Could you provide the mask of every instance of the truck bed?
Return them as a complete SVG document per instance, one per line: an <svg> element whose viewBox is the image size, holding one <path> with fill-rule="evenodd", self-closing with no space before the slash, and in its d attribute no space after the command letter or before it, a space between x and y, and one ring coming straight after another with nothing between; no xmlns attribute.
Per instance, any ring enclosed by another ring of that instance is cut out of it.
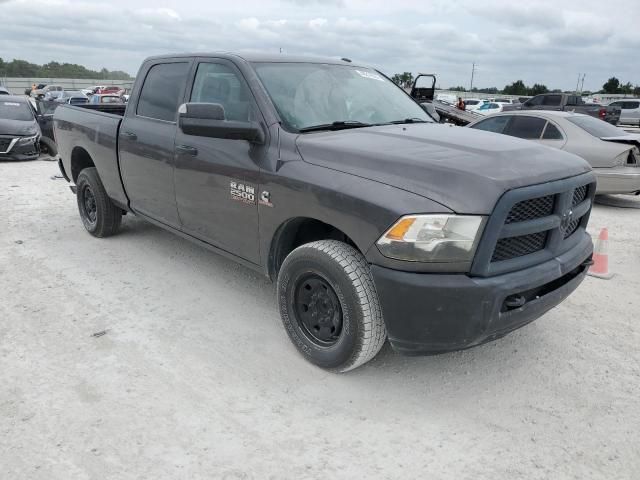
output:
<svg viewBox="0 0 640 480"><path fill-rule="evenodd" d="M126 104L108 103L102 104L85 104L73 105L76 107L104 113L107 113L123 117L127 106Z"/></svg>
<svg viewBox="0 0 640 480"><path fill-rule="evenodd" d="M54 133L58 147L58 151L65 171L74 184L78 173L71 168L71 161L72 157L80 158L88 155L94 162L104 186L110 198L121 205L125 206L129 203L121 180L118 156L118 137L120 125L126 108L126 104L76 105L69 105L63 104L54 111Z"/></svg>

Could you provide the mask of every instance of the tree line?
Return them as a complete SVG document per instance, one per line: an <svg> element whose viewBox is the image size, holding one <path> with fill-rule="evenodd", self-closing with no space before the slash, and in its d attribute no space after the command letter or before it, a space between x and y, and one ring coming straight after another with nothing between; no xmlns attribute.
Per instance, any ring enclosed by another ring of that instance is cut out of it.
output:
<svg viewBox="0 0 640 480"><path fill-rule="evenodd" d="M9 61L5 61L0 57L0 77L45 78L62 78L85 79L126 80L133 78L126 72L117 70L111 71L104 68L98 71L88 69L82 65L67 63L61 63L53 61L42 65L31 63L24 60L16 59Z"/></svg>
<svg viewBox="0 0 640 480"><path fill-rule="evenodd" d="M532 86L528 86L521 80L517 80L507 85L501 90L496 87L482 88L473 87L469 90L462 86L453 86L447 89L451 91L495 94L499 94L519 96L533 96L546 93L563 93L562 89L549 89L546 85L536 83ZM589 95L593 93L608 94L623 94L640 96L640 85L634 85L630 82L623 84L617 77L612 77L603 85L601 90L596 92L586 91L581 92L585 95ZM401 74L394 74L390 79L400 86L409 87L413 82L414 78L412 72L404 72ZM565 93L573 93L572 91Z"/></svg>

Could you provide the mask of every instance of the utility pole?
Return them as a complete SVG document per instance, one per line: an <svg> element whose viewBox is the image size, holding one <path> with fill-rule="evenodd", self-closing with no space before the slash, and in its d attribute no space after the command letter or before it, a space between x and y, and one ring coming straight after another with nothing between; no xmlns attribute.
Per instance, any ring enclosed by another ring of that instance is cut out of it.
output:
<svg viewBox="0 0 640 480"><path fill-rule="evenodd" d="M580 79L582 74L580 73L578 73L577 83L576 86L575 92L577 95L579 86L580 82Z"/></svg>
<svg viewBox="0 0 640 480"><path fill-rule="evenodd" d="M584 81L586 76L586 73L584 73L582 77L580 89L580 94L582 94L584 85Z"/></svg>
<svg viewBox="0 0 640 480"><path fill-rule="evenodd" d="M470 87L469 91L472 91L473 87L473 83L475 71L476 66L475 62L473 63L472 64L472 69L471 76Z"/></svg>

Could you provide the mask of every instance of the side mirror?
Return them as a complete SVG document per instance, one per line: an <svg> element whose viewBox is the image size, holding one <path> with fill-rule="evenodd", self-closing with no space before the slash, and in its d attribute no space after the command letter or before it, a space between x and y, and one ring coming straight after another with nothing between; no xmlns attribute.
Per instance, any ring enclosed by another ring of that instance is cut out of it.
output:
<svg viewBox="0 0 640 480"><path fill-rule="evenodd" d="M440 121L440 117L432 103L421 103L420 105L423 109L435 122L439 123Z"/></svg>
<svg viewBox="0 0 640 480"><path fill-rule="evenodd" d="M243 121L231 121L225 120L225 111L221 104L205 103L187 103L181 105L178 110L179 116L179 127L184 134L198 136L225 139L246 140L252 143L262 144L265 140L263 131L257 122Z"/></svg>

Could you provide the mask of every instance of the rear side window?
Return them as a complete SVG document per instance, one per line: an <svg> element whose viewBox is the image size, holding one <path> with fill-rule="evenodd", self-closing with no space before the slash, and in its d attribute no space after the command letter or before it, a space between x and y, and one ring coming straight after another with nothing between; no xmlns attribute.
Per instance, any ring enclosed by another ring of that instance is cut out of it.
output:
<svg viewBox="0 0 640 480"><path fill-rule="evenodd" d="M627 101L622 103L622 108L625 109L636 109L640 107L640 102Z"/></svg>
<svg viewBox="0 0 640 480"><path fill-rule="evenodd" d="M544 97L543 98L543 103L541 104L548 106L560 106L561 104L561 96L559 95L549 95Z"/></svg>
<svg viewBox="0 0 640 480"><path fill-rule="evenodd" d="M534 106L541 105L543 101L544 97L545 96L536 96L526 101L527 105L532 106Z"/></svg>
<svg viewBox="0 0 640 480"><path fill-rule="evenodd" d="M514 116L513 119L505 133L509 135L525 139L539 139L541 136L547 120L540 118L528 116Z"/></svg>
<svg viewBox="0 0 640 480"><path fill-rule="evenodd" d="M148 72L141 90L136 113L141 116L173 122L175 121L182 92L182 88L188 73L189 64L185 62L179 63L155 64Z"/></svg>
<svg viewBox="0 0 640 480"><path fill-rule="evenodd" d="M547 125L542 138L546 140L562 140L563 138L562 134L556 126L549 122L547 122Z"/></svg>
<svg viewBox="0 0 640 480"><path fill-rule="evenodd" d="M472 128L480 130L488 131L496 133L503 133L505 127L511 117L512 116L498 116L481 121L472 127Z"/></svg>

